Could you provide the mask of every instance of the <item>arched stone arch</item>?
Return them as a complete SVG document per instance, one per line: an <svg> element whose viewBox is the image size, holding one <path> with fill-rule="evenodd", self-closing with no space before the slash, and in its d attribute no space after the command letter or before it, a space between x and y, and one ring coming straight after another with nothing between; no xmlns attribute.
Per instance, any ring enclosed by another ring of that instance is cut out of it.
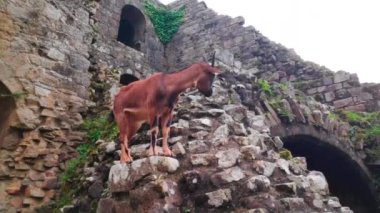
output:
<svg viewBox="0 0 380 213"><path fill-rule="evenodd" d="M369 172L367 168L362 161L354 152L349 145L339 141L335 136L309 125L293 124L295 125L282 125L271 128L271 133L276 136L280 136L284 143L284 147L290 150L294 156L301 156L306 157L309 170L317 170L323 172L328 182L331 193L339 198L342 205L348 206L356 212L378 212L377 207L379 203L374 185Z"/></svg>
<svg viewBox="0 0 380 213"><path fill-rule="evenodd" d="M141 50L141 46L145 39L144 38L145 31L146 27L146 22L145 18L143 14L139 9L134 6L130 5L125 5L122 10L121 14L119 27L117 40L123 43L128 46L140 51Z"/></svg>
<svg viewBox="0 0 380 213"><path fill-rule="evenodd" d="M1 81L0 82L0 148L5 142L5 138L9 131L10 123L12 114L13 115L15 115L16 109L16 103L15 101L12 93L5 84Z"/></svg>

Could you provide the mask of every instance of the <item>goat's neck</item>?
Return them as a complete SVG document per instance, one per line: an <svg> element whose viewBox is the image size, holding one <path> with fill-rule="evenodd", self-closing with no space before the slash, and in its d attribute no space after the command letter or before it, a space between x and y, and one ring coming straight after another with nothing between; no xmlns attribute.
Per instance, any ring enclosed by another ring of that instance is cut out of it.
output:
<svg viewBox="0 0 380 213"><path fill-rule="evenodd" d="M197 69L197 67L193 66L190 67L177 73L174 73L168 76L166 83L169 88L174 92L178 94L183 92L187 89L195 86L198 80L201 73L200 69Z"/></svg>

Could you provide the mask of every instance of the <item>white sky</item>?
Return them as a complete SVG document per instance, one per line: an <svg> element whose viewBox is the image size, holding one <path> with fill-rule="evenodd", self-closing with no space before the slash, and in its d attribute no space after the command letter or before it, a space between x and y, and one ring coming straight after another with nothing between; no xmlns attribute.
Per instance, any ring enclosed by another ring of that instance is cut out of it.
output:
<svg viewBox="0 0 380 213"><path fill-rule="evenodd" d="M380 1L376 0L204 0L209 8L213 9L220 14L229 15L233 17L242 16L245 18L245 25L251 25L271 40L280 43L288 48L292 48L305 60L311 61L325 66L334 71L342 70L353 73L357 73L361 82L375 82L380 83ZM163 3L166 4L175 0L159 0Z"/></svg>

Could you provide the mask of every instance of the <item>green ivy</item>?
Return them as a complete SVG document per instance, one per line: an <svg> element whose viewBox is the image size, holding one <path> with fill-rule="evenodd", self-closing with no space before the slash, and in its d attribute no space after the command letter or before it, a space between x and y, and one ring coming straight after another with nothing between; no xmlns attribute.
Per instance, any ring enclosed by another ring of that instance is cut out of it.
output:
<svg viewBox="0 0 380 213"><path fill-rule="evenodd" d="M170 10L165 7L156 5L149 1L150 0L145 0L144 5L145 9L145 13L149 16L150 19L153 24L155 31L161 42L165 45L171 41L171 40L177 32L180 26L184 21L185 7L181 7L180 9L176 10Z"/></svg>

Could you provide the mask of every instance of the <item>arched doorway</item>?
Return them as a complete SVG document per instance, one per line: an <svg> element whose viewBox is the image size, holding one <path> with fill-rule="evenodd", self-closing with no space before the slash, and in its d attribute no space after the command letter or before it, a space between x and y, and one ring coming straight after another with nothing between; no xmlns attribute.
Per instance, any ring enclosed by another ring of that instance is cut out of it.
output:
<svg viewBox="0 0 380 213"><path fill-rule="evenodd" d="M144 36L146 24L145 18L142 12L137 8L131 5L127 5L123 7L120 19L120 21L117 40L123 43L128 46L140 51L141 49L141 45L144 40Z"/></svg>
<svg viewBox="0 0 380 213"><path fill-rule="evenodd" d="M120 77L119 83L122 85L127 85L131 83L132 82L139 80L136 76L132 75L133 74L123 73L125 74L121 74Z"/></svg>
<svg viewBox="0 0 380 213"><path fill-rule="evenodd" d="M13 96L9 89L0 81L0 147L2 146L5 140L5 136L6 136L9 130L10 120L12 113L14 113L16 108L16 104Z"/></svg>
<svg viewBox="0 0 380 213"><path fill-rule="evenodd" d="M342 205L351 207L355 213L361 213L378 212L377 207L377 201L372 192L369 179L357 163L347 154L341 150L326 142L321 141L313 136L299 134L301 135L295 135L283 137L284 147L292 152L293 156L301 156L306 157L308 168L310 170L315 170L323 172L328 182L331 195L338 197Z"/></svg>

